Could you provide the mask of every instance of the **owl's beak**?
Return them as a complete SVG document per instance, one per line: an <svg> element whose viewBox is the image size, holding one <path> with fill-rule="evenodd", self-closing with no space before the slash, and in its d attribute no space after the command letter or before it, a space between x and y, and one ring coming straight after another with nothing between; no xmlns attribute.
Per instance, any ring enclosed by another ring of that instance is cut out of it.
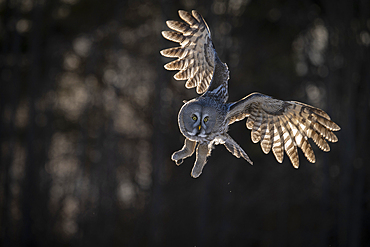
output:
<svg viewBox="0 0 370 247"><path fill-rule="evenodd" d="M201 125L200 126L199 124L198 129L201 130Z"/></svg>

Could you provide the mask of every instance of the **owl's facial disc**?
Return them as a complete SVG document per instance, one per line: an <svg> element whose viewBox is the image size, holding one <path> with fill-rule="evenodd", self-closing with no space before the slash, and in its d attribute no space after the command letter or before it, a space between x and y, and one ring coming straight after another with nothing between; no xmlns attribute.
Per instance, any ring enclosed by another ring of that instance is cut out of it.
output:
<svg viewBox="0 0 370 247"><path fill-rule="evenodd" d="M180 130L182 130L183 134L189 138L194 137L194 139L202 138L206 137L211 133L213 128L215 124L217 113L213 107L205 106L198 102L189 102L184 105L180 112L179 117Z"/></svg>

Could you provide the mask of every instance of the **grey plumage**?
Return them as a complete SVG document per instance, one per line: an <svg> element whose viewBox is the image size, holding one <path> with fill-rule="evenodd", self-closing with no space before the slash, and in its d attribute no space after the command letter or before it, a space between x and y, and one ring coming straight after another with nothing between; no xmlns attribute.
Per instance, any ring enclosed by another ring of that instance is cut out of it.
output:
<svg viewBox="0 0 370 247"><path fill-rule="evenodd" d="M317 108L299 102L278 100L259 93L253 93L234 103L227 103L229 71L227 65L220 60L214 48L211 38L211 33L204 19L197 11L193 10L191 14L185 11L179 10L179 16L186 22L172 21L167 21L167 26L175 31L163 31L162 35L167 39L179 43L180 47L169 48L161 51L162 55L168 57L177 57L178 59L164 65L167 70L181 70L173 76L178 80L187 80L185 85L188 89L196 86L196 90L201 96L185 103L180 110L178 117L178 122L181 133L186 137L183 148L173 154L171 158L175 161L177 165L181 164L183 159L192 156L196 151L196 160L191 175L196 178L201 174L214 145L223 144L229 152L238 158L242 157L251 164L253 163L245 152L227 133L229 125L247 117L246 127L251 130L251 138L254 143L260 142L261 148L266 155L271 151L279 163L283 162L284 150L295 168L299 168L299 161L297 147L301 149L308 160L313 163L316 159L308 139L310 137L320 149L327 152L331 149L326 141L333 142L339 141L333 131L337 131L341 128L331 120L327 113Z"/></svg>

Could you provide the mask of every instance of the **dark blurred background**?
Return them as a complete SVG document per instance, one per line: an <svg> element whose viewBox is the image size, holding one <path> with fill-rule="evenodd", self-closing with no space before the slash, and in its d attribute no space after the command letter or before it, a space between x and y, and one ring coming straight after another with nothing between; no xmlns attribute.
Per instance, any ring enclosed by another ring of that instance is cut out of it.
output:
<svg viewBox="0 0 370 247"><path fill-rule="evenodd" d="M370 1L364 0L252 0L179 1L61 0L0 0L1 87L0 158L1 162L0 211L1 246L284 246L370 246L370 241L369 139L370 91ZM191 10L196 8L205 18L212 32L214 43L221 59L228 64L231 71L229 85L230 101L235 101L255 91L281 99L301 101L324 109L342 129L338 132L339 142L332 144L330 153L324 153L315 146L316 164L309 163L300 150L300 169L294 169L286 155L282 165L277 162L272 153L265 155L258 144L253 144L244 121L232 124L229 134L247 151L255 166L233 156L222 146L217 146L200 177L196 180L189 176L195 157L188 158L179 168L170 159L171 154L182 147L184 138L177 127L177 114L184 99L189 100L196 96L195 90L186 90L183 81L175 81L172 77L175 73L162 68L170 59L160 57L159 50L176 45L161 37L161 31L166 30L165 21L169 19L179 20L177 9Z"/></svg>

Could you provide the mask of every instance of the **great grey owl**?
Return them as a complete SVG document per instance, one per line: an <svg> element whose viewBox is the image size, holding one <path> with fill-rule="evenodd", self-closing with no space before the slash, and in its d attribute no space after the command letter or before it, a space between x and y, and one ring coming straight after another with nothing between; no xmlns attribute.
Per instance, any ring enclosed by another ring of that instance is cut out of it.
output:
<svg viewBox="0 0 370 247"><path fill-rule="evenodd" d="M178 59L164 65L167 70L181 70L173 76L177 80L186 80L186 88L196 87L196 91L201 96L185 103L180 110L178 117L178 122L181 133L186 137L183 148L173 154L171 158L179 166L185 158L192 156L196 149L196 160L191 173L192 177L196 178L200 176L214 145L223 144L229 152L238 158L242 157L251 164L253 164L246 153L227 133L229 125L248 117L246 127L251 130L251 138L254 143L260 142L263 153L268 154L271 149L278 162L283 162L284 150L295 168L299 168L299 161L297 147L301 148L308 161L315 163L315 155L307 138L311 138L320 149L327 152L330 148L327 141L334 142L338 140L333 131L337 131L341 128L329 118L327 113L320 109L296 101L283 101L258 93L253 93L236 102L228 103L228 87L229 71L227 65L220 61L212 43L210 31L204 19L197 11L193 10L192 14L179 9L179 17L186 22L172 21L166 21L167 26L175 31L163 31L162 35L167 39L179 43L179 47L162 50L161 54L166 57L177 57Z"/></svg>

